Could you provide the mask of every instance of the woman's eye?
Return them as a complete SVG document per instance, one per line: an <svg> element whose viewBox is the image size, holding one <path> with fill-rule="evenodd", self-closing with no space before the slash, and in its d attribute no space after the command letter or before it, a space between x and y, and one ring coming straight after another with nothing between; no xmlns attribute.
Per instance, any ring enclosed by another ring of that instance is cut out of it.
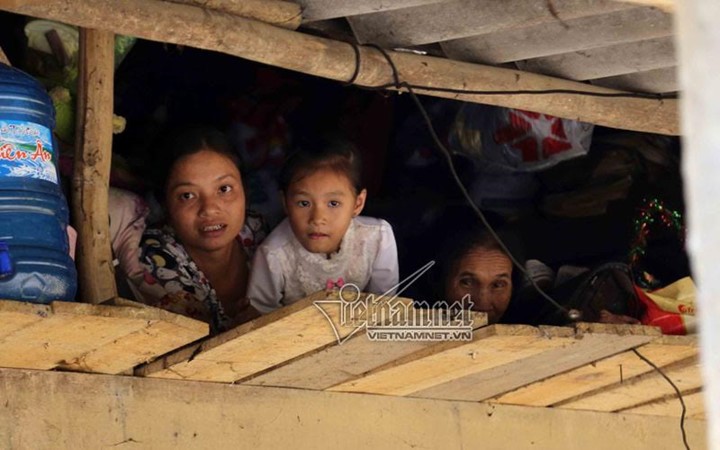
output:
<svg viewBox="0 0 720 450"><path fill-rule="evenodd" d="M232 191L233 189L233 187L229 185L224 185L220 187L219 190L222 193L228 193Z"/></svg>
<svg viewBox="0 0 720 450"><path fill-rule="evenodd" d="M180 200L185 201L193 199L195 196L193 193L189 192L184 192L179 195Z"/></svg>
<svg viewBox="0 0 720 450"><path fill-rule="evenodd" d="M334 200L328 202L328 206L332 208L336 208L340 206L342 204L338 201Z"/></svg>
<svg viewBox="0 0 720 450"><path fill-rule="evenodd" d="M500 281L495 281L492 286L495 289L503 289L507 287L508 286L508 282L503 280L498 280Z"/></svg>
<svg viewBox="0 0 720 450"><path fill-rule="evenodd" d="M297 206L302 207L300 208L305 208L310 206L310 202L306 200L299 200L301 201L297 201Z"/></svg>

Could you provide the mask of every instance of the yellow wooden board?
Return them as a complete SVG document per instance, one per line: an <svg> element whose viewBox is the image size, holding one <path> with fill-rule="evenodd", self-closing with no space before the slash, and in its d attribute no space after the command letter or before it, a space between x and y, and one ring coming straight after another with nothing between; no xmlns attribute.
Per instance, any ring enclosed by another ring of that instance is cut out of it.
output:
<svg viewBox="0 0 720 450"><path fill-rule="evenodd" d="M589 333L566 327L535 327L519 325L494 325L475 331L472 342L429 355L415 355L374 371L362 378L334 386L330 390L337 391L375 393L391 395L407 395L445 399L480 400L512 388L535 381L543 374L547 376L585 364L603 356L625 350L630 347L640 345L657 337L657 332L651 330L651 336L646 335L648 328L637 327L637 334L620 335L616 333ZM514 374L512 368L517 368L519 372Z"/></svg>
<svg viewBox="0 0 720 450"><path fill-rule="evenodd" d="M551 406L565 400L620 383L628 381L634 377L652 372L653 368L631 351L627 351L583 366L567 372L518 389L498 397L495 401L502 403L532 406ZM682 336L665 336L639 348L640 353L661 368L698 355L697 341L694 337Z"/></svg>
<svg viewBox="0 0 720 450"><path fill-rule="evenodd" d="M342 309L338 293L321 291L293 304L196 345L187 348L138 369L135 374L152 377L225 382L249 381L254 384L267 384L320 389L351 378L395 358L427 346L414 343L377 342L377 346L362 343L369 328L360 323L350 322L349 326L343 318L347 311ZM350 303L363 305L374 304L372 309L360 308L358 315L353 317L360 322L369 321L386 324L402 323L405 319L419 311L418 317L420 321L437 318L413 308L412 300L403 298L372 298L363 294L359 303ZM337 361L340 365L328 361L335 357L345 358L344 362L356 359L357 367L341 374L343 361ZM317 375L319 370L325 378L308 381L307 377ZM263 378L264 373L277 368L278 373ZM387 347L388 353L367 358L369 353L384 352ZM483 315L477 326L485 325L487 318ZM334 347L343 347L325 353L323 351ZM472 333L472 327L468 327L468 334ZM350 353L344 350L346 345Z"/></svg>
<svg viewBox="0 0 720 450"><path fill-rule="evenodd" d="M676 393L668 381L655 371L653 371L607 388L586 395L576 399L560 403L559 407L567 409L577 409L612 412L628 409L655 401L676 398ZM700 371L700 364L696 358L689 361L682 361L676 364L663 368L663 372L668 376L681 392L692 392L702 387L702 381Z"/></svg>
<svg viewBox="0 0 720 450"><path fill-rule="evenodd" d="M674 417L680 417L682 413L682 405L677 397L670 397L629 409L622 410L623 413L633 413L657 416ZM683 399L686 409L686 419L696 419L705 420L704 395L702 391L683 393Z"/></svg>
<svg viewBox="0 0 720 450"><path fill-rule="evenodd" d="M124 372L138 365L207 335L209 330L207 324L175 314L126 301L122 304L127 306L97 305L68 302L54 302L48 305L41 305L0 299L0 367L39 369L62 369L112 374Z"/></svg>
<svg viewBox="0 0 720 450"><path fill-rule="evenodd" d="M333 345L316 352L291 361L274 369L247 380L244 384L259 386L279 386L321 390L362 377L369 372L419 352L430 354L448 347L448 342L426 341L375 341L370 339L367 333L357 333L354 337L341 345ZM472 313L472 330L487 326L487 315L483 313ZM466 342L457 341L449 344L459 346ZM421 313L426 311L416 310Z"/></svg>

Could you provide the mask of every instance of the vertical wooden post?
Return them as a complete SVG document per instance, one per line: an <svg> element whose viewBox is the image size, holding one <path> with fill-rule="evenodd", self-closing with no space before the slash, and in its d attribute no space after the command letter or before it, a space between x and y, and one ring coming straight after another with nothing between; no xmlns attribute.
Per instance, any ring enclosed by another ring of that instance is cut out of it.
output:
<svg viewBox="0 0 720 450"><path fill-rule="evenodd" d="M686 0L677 2L676 24L678 31L681 90L683 95L681 104L683 141L683 175L688 215L688 244L692 259L693 273L698 285L698 310L700 322L700 336L709 448L720 450L720 175L720 83L717 78L720 71L720 29L717 25L720 20L720 3L716 0Z"/></svg>
<svg viewBox="0 0 720 450"><path fill-rule="evenodd" d="M77 254L80 294L81 301L99 303L117 296L110 239L108 205L109 174L111 162L114 71L114 36L112 32L84 29L80 29L80 40L76 144L75 163L73 179L73 208L74 224L78 231L78 245Z"/></svg>

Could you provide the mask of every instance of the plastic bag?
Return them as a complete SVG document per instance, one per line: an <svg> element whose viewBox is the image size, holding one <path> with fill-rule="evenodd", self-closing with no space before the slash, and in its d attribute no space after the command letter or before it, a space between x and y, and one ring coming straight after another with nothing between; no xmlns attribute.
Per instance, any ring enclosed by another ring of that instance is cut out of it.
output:
<svg viewBox="0 0 720 450"><path fill-rule="evenodd" d="M484 165L499 166L507 170L525 172L538 171L552 166L564 160L584 155L589 151L594 126L590 124L528 111L475 104L467 104L462 107L457 116L451 136L451 141L454 150L480 162Z"/></svg>
<svg viewBox="0 0 720 450"><path fill-rule="evenodd" d="M659 326L664 334L682 335L696 332L695 305L695 287L691 277L685 277L661 289L651 292L647 292L635 285L635 289L639 299L645 306L645 312L640 319L644 325Z"/></svg>

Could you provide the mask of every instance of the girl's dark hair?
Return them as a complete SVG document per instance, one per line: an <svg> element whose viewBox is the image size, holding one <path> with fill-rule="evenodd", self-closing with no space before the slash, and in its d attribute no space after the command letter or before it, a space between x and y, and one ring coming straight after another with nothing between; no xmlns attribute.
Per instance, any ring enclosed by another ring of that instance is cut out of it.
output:
<svg viewBox="0 0 720 450"><path fill-rule="evenodd" d="M164 202L167 185L170 175L177 162L183 158L205 150L209 150L228 157L240 171L242 167L240 157L233 149L224 133L212 127L206 126L192 126L170 134L170 138L168 138L162 147L162 152L156 155L156 165L159 169L156 173L156 194L159 201Z"/></svg>
<svg viewBox="0 0 720 450"><path fill-rule="evenodd" d="M285 162L279 175L279 186L284 194L292 183L321 169L327 169L346 176L355 190L356 195L363 189L361 177L362 166L361 159L354 145L345 139L332 136L302 141L288 157Z"/></svg>

